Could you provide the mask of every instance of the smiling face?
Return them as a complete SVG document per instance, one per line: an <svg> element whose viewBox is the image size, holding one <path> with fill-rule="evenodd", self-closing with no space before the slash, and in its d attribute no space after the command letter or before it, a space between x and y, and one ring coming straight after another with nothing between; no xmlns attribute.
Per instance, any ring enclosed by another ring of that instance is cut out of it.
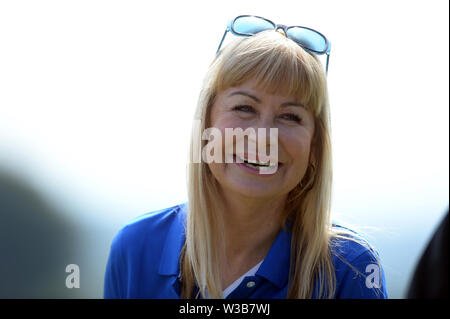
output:
<svg viewBox="0 0 450 319"><path fill-rule="evenodd" d="M236 193L246 197L271 198L285 196L301 181L308 167L310 156L311 144L314 133L314 118L310 110L298 102L292 97L275 94L270 94L256 87L254 79L238 86L227 89L218 93L210 111L210 126L219 129L224 137L226 128L240 128L244 130L252 127L257 133L259 128L264 128L268 131L272 128L278 128L278 168L274 174L260 174L258 170L244 163L209 163L209 168L224 192ZM271 144L267 144L267 154L270 153ZM224 146L222 151L225 155L226 150ZM236 155L236 149L233 154L228 155ZM247 148L243 151L247 153Z"/></svg>

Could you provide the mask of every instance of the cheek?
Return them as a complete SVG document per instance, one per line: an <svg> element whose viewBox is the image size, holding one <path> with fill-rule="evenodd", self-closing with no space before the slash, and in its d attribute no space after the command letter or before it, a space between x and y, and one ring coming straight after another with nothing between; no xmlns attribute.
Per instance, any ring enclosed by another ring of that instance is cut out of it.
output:
<svg viewBox="0 0 450 319"><path fill-rule="evenodd" d="M291 166L299 175L303 175L306 171L309 162L311 143L311 139L310 135L306 132L300 132L300 130L293 134L288 134L280 138L280 142L284 151L289 159Z"/></svg>
<svg viewBox="0 0 450 319"><path fill-rule="evenodd" d="M308 163L310 154L310 144L306 141L301 141L296 143L292 143L290 154L294 160L296 166L302 166Z"/></svg>
<svg viewBox="0 0 450 319"><path fill-rule="evenodd" d="M226 133L226 129L234 129L239 128L245 131L249 126L248 121L243 120L232 116L220 116L214 119L211 126L216 128L220 130L222 139L222 152L225 157L228 153L232 154L234 151L234 146L237 142L236 143L236 138L229 138L231 137L226 138L227 134Z"/></svg>
<svg viewBox="0 0 450 319"><path fill-rule="evenodd" d="M241 128L245 130L249 124L248 125L248 121L243 120L236 117L231 114L226 114L228 115L223 114L225 115L215 117L211 123L211 126L214 127L218 128L224 131L226 127L227 128Z"/></svg>
<svg viewBox="0 0 450 319"><path fill-rule="evenodd" d="M207 164L212 174L215 178L220 180L222 175L223 175L223 164L213 162L208 164Z"/></svg>

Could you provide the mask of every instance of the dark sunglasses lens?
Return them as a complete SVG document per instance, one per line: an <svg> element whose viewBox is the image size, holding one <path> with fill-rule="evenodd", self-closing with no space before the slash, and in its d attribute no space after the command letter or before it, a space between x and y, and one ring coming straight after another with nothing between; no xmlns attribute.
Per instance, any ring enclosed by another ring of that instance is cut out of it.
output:
<svg viewBox="0 0 450 319"><path fill-rule="evenodd" d="M314 50L314 51L323 53L326 51L327 47L326 39L320 34L312 30L307 29L298 27L294 27L287 30L287 36L293 40L298 43L303 47L307 49Z"/></svg>
<svg viewBox="0 0 450 319"><path fill-rule="evenodd" d="M256 17L239 17L234 21L233 28L235 32L247 34L255 34L262 31L268 30L272 30L276 27L271 23L263 19Z"/></svg>

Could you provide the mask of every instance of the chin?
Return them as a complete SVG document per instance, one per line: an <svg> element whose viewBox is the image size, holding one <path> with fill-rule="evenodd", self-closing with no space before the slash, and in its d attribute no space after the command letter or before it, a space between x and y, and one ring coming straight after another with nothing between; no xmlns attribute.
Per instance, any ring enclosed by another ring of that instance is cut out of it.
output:
<svg viewBox="0 0 450 319"><path fill-rule="evenodd" d="M223 191L228 191L232 193L236 193L242 196L252 198L261 198L259 199L267 198L271 198L286 195L281 191L283 187L274 183L257 183L253 181L237 181L234 180L226 182L222 186Z"/></svg>
<svg viewBox="0 0 450 319"><path fill-rule="evenodd" d="M250 198L271 198L285 196L289 191L289 186L286 182L285 170L279 172L273 176L257 176L244 172L234 164L218 164L214 163L209 165L214 176L224 192Z"/></svg>

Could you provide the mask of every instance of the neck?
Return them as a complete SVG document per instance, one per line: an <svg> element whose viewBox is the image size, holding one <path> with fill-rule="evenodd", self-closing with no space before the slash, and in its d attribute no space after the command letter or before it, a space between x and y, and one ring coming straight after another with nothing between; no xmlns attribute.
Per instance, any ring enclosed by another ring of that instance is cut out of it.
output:
<svg viewBox="0 0 450 319"><path fill-rule="evenodd" d="M226 258L229 260L238 260L245 258L259 262L266 254L277 235L280 229L282 216L286 199L285 197L267 198L250 198L234 194L224 194L225 209L224 224L226 240Z"/></svg>

